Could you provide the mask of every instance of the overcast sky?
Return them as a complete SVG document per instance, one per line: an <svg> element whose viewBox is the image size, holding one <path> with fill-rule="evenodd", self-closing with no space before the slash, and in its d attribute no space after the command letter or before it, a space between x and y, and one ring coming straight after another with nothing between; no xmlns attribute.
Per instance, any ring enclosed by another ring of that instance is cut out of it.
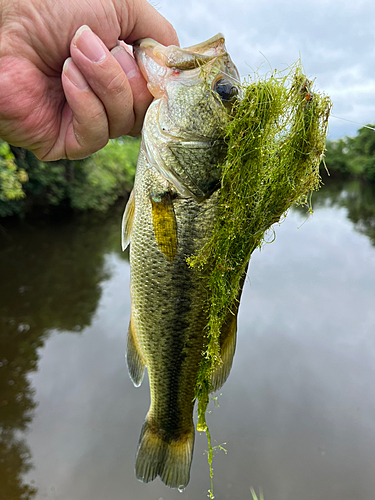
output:
<svg viewBox="0 0 375 500"><path fill-rule="evenodd" d="M261 0L256 2L251 0L156 0L150 2L175 26L182 47L201 42L219 32L225 34L227 49L243 77L262 67L261 72L266 72L269 67L280 70L301 58L307 76L315 79L316 88L330 96L334 105L330 122L330 139L355 134L362 124L375 123L375 0ZM336 118L335 116L360 123L358 125Z"/></svg>

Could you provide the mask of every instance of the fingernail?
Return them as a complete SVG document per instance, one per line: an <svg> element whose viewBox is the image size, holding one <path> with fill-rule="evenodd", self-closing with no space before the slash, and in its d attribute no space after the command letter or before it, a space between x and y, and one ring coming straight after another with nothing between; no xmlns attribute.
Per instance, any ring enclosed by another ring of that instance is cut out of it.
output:
<svg viewBox="0 0 375 500"><path fill-rule="evenodd" d="M85 90L89 88L89 86L87 82L72 60L71 58L67 58L63 66L63 72L66 76L77 88L81 90Z"/></svg>
<svg viewBox="0 0 375 500"><path fill-rule="evenodd" d="M73 44L90 60L97 63L103 61L106 56L106 52L105 47L103 43L91 30L88 26L84 25L77 30L73 40Z"/></svg>
<svg viewBox="0 0 375 500"><path fill-rule="evenodd" d="M115 47L111 51L112 55L113 55L125 73L128 79L130 79L138 75L139 70L136 62L134 59L127 51L123 46L120 45Z"/></svg>

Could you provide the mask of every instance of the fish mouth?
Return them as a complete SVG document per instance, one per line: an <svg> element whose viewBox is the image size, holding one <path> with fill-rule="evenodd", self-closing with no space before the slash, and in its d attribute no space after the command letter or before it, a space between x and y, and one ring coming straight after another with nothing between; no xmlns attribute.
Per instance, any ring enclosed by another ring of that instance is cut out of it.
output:
<svg viewBox="0 0 375 500"><path fill-rule="evenodd" d="M134 56L141 71L148 84L150 92L157 98L161 96L162 81L172 72L176 74L182 71L191 70L201 67L220 57L226 57L230 60L229 56L226 49L224 36L220 33L203 42L186 48L182 48L173 45L169 46L165 46L149 38L138 40L133 45ZM229 75L237 79L239 78L235 67L232 63L227 65Z"/></svg>
<svg viewBox="0 0 375 500"><path fill-rule="evenodd" d="M145 57L150 58L160 65L169 68L183 70L194 69L205 64L214 58L220 55L226 55L225 40L223 35L220 33L203 42L186 48L182 48L173 45L169 46L165 46L149 38L138 40L133 45L135 57L141 68Z"/></svg>

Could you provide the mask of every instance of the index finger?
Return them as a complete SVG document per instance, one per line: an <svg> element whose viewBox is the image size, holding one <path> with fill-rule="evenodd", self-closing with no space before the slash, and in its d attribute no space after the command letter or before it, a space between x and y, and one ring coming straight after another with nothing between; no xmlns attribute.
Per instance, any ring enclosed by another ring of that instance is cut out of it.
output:
<svg viewBox="0 0 375 500"><path fill-rule="evenodd" d="M121 39L125 40L128 44L132 44L136 40L144 38L151 38L164 45L175 45L179 46L179 41L176 32L171 24L153 7L149 4L147 0L130 0L126 2L121 1L120 10L127 2L127 12L120 18L121 28Z"/></svg>

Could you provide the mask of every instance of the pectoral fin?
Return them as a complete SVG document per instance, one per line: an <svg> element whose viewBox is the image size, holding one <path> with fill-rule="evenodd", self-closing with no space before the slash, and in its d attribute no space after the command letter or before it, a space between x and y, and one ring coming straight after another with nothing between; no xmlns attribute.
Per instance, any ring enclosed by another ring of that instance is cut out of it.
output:
<svg viewBox="0 0 375 500"><path fill-rule="evenodd" d="M177 224L172 201L172 194L169 192L165 192L160 194L156 193L151 194L153 228L155 236L159 249L169 261L173 261L177 252Z"/></svg>
<svg viewBox="0 0 375 500"><path fill-rule="evenodd" d="M135 205L135 201L134 188L130 195L123 215L122 222L122 250L124 251L130 243L131 235L133 225Z"/></svg>
<svg viewBox="0 0 375 500"><path fill-rule="evenodd" d="M139 387L141 384L143 379L145 367L145 362L139 350L137 343L132 318L129 325L127 341L127 356L126 354L128 369L131 379L136 387Z"/></svg>

